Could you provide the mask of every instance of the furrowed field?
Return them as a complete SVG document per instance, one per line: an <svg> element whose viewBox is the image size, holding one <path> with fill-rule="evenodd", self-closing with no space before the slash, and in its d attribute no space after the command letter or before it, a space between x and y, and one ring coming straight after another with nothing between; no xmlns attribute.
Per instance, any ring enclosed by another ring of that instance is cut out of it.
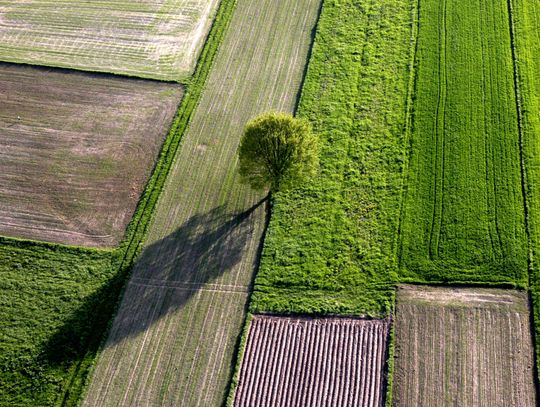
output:
<svg viewBox="0 0 540 407"><path fill-rule="evenodd" d="M536 405L532 338L530 332L528 300L526 293L512 290L488 289L452 289L436 287L403 286L398 290L396 315L394 390L393 407L427 406L508 406L531 407Z"/></svg>
<svg viewBox="0 0 540 407"><path fill-rule="evenodd" d="M243 323L246 304L259 253L262 235L266 222L266 202L263 193L252 192L247 186L238 184L236 169L236 150L244 124L260 112L270 109L289 111L294 109L301 83L320 4L318 0L238 0L228 30L220 47L157 207L154 219L149 229L148 239L127 286L119 310L95 367L83 406L153 405L172 406L217 406L223 402L232 369L235 345Z"/></svg>
<svg viewBox="0 0 540 407"><path fill-rule="evenodd" d="M402 181L401 175L404 162L404 136L408 90L413 8L407 0L343 0L324 4L300 105L299 115L310 119L323 144L320 174L307 185L293 192L276 195L259 273L255 285L252 306L254 311L314 313L386 313L392 308L393 284L396 276L395 243L399 216Z"/></svg>
<svg viewBox="0 0 540 407"><path fill-rule="evenodd" d="M67 244L98 247L114 247L121 241L162 146L163 142L182 96L182 86L147 81L66 71L53 71L46 69L0 64L0 87L4 95L0 111L0 221L0 235Z"/></svg>
<svg viewBox="0 0 540 407"><path fill-rule="evenodd" d="M0 60L11 62L63 67L92 71L109 72L127 75L167 80L187 79L193 71L200 50L205 40L219 1L215 0L164 0L160 1L98 0L80 1L56 0L0 1Z"/></svg>
<svg viewBox="0 0 540 407"><path fill-rule="evenodd" d="M384 402L385 386L385 369L387 354L387 342L389 334L389 320L368 320L344 318L311 318L267 316L255 315L251 322L238 385L232 407L248 407L351 406L361 406L382 407Z"/></svg>
<svg viewBox="0 0 540 407"><path fill-rule="evenodd" d="M417 71L410 159L402 225L400 256L402 278L409 281L507 283L526 287L528 282L527 265L527 242L522 185L520 144L508 9L506 2L446 0L420 0L417 60Z"/></svg>

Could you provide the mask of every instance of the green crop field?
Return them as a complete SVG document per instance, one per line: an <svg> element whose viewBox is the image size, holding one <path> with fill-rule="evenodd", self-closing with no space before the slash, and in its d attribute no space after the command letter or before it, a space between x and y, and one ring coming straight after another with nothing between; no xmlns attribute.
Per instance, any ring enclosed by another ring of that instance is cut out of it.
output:
<svg viewBox="0 0 540 407"><path fill-rule="evenodd" d="M176 81L186 79L192 74L201 48L205 40L219 1L215 0L164 0L160 1L92 0L83 1L61 0L38 0L20 1L0 0L0 61L26 63L112 73L150 78Z"/></svg>
<svg viewBox="0 0 540 407"><path fill-rule="evenodd" d="M316 313L387 313L392 307L393 285L396 278L395 245L398 226L404 157L405 133L409 78L410 53L412 46L414 9L411 2L404 0L344 0L324 3L314 47L300 105L299 115L310 120L323 142L320 174L305 186L295 191L276 195L259 273L256 280L252 306L253 311Z"/></svg>
<svg viewBox="0 0 540 407"><path fill-rule="evenodd" d="M530 256L531 286L535 319L537 360L540 360L540 241L540 57L540 4L533 0L512 0L511 4L517 76L519 92L521 96L521 104L520 109L523 139L524 157L526 172L528 204L528 220L530 239Z"/></svg>
<svg viewBox="0 0 540 407"><path fill-rule="evenodd" d="M319 0L238 0L227 32L221 45L159 201L148 234L148 239L127 286L117 315L96 364L83 406L219 406L226 393L232 367L236 342L244 320L245 309L266 221L266 201L262 201L264 193L251 191L246 185L239 185L236 168L236 151L243 128L253 116L270 109L292 112L297 100L320 4Z"/></svg>
<svg viewBox="0 0 540 407"><path fill-rule="evenodd" d="M416 60L416 85L410 158L400 244L401 274L405 281L507 283L523 287L527 286L527 241L522 188L520 145L508 9L506 2L446 0L420 0L419 33Z"/></svg>

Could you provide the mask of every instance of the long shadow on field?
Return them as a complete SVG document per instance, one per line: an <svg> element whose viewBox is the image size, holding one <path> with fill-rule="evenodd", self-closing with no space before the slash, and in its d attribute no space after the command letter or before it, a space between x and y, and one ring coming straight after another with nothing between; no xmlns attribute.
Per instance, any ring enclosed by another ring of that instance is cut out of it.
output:
<svg viewBox="0 0 540 407"><path fill-rule="evenodd" d="M252 215L268 201L266 197L246 211L234 213L228 212L223 205L206 213L194 215L174 232L144 249L137 262L124 294L124 298L108 337L106 347L143 332L166 315L182 307L206 284L213 282L225 273L245 267L249 268L248 273L242 273L237 286L226 277L222 284L231 285L231 289L248 289L258 253L251 255L252 263L240 263L247 253L247 248L254 234L255 219ZM77 372L68 386L69 392L63 396L65 400L76 400L82 388L83 379L91 365L93 357L98 348L129 270L119 270L107 283L87 298L58 331L45 345L40 358L45 365L61 366L66 370L71 368L74 362L78 365ZM255 246L254 250L260 250L260 246ZM84 353L91 357L83 357Z"/></svg>
<svg viewBox="0 0 540 407"><path fill-rule="evenodd" d="M223 205L206 213L194 215L173 233L145 248L138 260L124 295L124 299L107 342L108 346L145 331L154 324L169 313L181 308L202 289L207 290L247 292L256 260L256 253L249 253L248 249L254 236L255 219L252 215L265 203L265 198L247 210L237 213L228 212Z"/></svg>

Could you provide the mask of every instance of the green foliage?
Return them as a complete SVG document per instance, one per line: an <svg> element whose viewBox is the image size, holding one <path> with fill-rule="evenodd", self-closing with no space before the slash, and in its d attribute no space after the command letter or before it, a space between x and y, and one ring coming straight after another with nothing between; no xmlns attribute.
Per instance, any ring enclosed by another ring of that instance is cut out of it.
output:
<svg viewBox="0 0 540 407"><path fill-rule="evenodd" d="M238 151L239 157L239 172L243 180L255 189L263 189L268 188L273 192L300 185L304 181L315 174L318 166L318 157L319 147L317 138L313 135L309 122L303 119L298 119L287 113L268 112L260 115L248 123L242 137Z"/></svg>
<svg viewBox="0 0 540 407"><path fill-rule="evenodd" d="M184 133L201 94L212 63L234 10L236 0L222 0L219 11L193 77L163 147L157 163L123 241L117 250L106 251L0 238L0 318L2 325L0 338L0 407L41 407L59 405L65 407L76 406L107 326L111 318L127 275L142 246L156 204Z"/></svg>
<svg viewBox="0 0 540 407"><path fill-rule="evenodd" d="M411 41L411 2L404 0L329 0L324 3L300 103L299 116L310 121L321 140L320 174L301 188L275 194L273 210L252 299L252 311L294 312L305 313L361 313L375 315L386 313L392 309L393 289L396 279L395 244L399 216L403 166L405 158L403 132L406 120Z"/></svg>
<svg viewBox="0 0 540 407"><path fill-rule="evenodd" d="M421 0L420 5L419 32L416 62L416 84L411 141L411 152L401 231L400 272L403 281L430 282L498 283L526 287L528 282L527 267L527 240L522 187L520 144L507 2L447 0Z"/></svg>

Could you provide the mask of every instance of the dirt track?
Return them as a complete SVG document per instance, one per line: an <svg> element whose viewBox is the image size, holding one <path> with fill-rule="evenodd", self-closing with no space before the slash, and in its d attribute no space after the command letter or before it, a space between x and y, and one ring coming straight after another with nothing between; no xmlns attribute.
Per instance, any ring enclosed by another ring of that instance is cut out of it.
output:
<svg viewBox="0 0 540 407"><path fill-rule="evenodd" d="M181 98L182 90L180 86L146 81L39 68L0 64L0 235L34 239L74 245L108 247L116 245L123 236L126 225L130 220Z"/></svg>
<svg viewBox="0 0 540 407"><path fill-rule="evenodd" d="M385 392L384 379L389 328L389 320L369 320L338 318L314 318L254 316L251 324L240 375L239 382L234 401L234 407L248 407L355 406L382 406Z"/></svg>
<svg viewBox="0 0 540 407"><path fill-rule="evenodd" d="M431 287L403 286L398 290L396 324L396 343L393 405L399 407L440 407L449 406L472 407L484 406L497 407L534 407L536 401L534 379L532 338L530 330L528 302L526 293L510 290L484 289L455 289Z"/></svg>

